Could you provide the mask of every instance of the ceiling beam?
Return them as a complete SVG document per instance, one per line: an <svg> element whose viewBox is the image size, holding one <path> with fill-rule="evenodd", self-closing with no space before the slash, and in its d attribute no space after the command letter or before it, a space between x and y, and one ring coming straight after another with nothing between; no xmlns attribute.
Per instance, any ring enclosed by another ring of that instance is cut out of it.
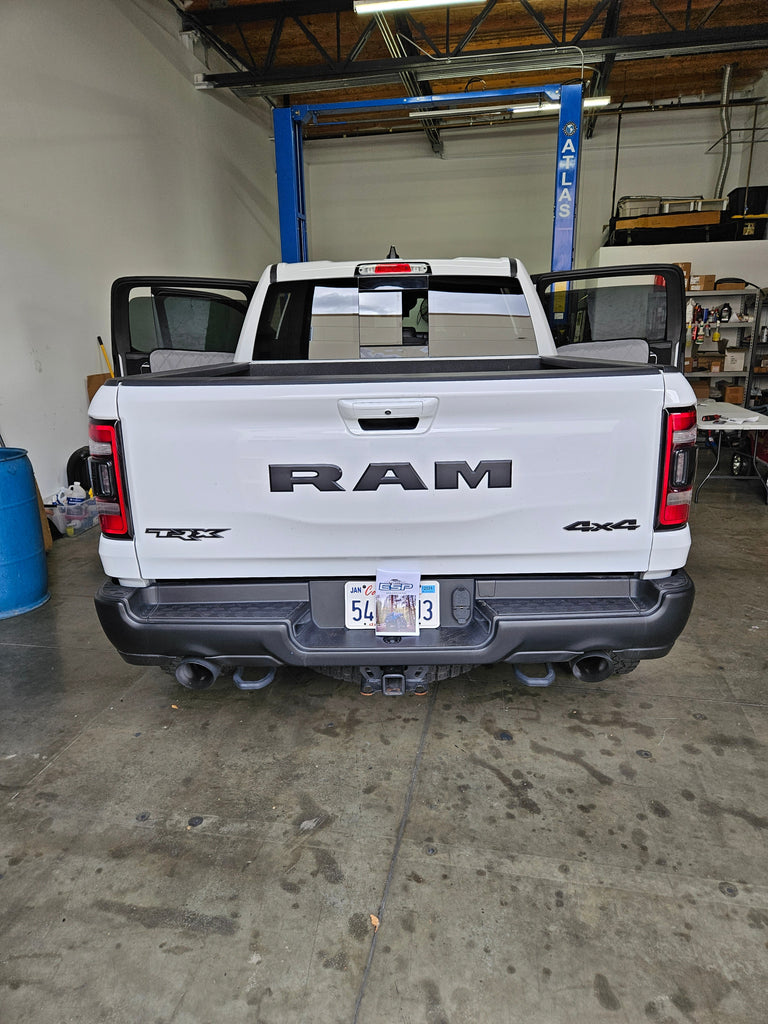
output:
<svg viewBox="0 0 768 1024"><path fill-rule="evenodd" d="M210 27L217 27L287 18L348 11L353 11L353 0L278 0L278 2L271 2L247 4L187 12L181 12L182 21L187 20L191 23L188 28L198 24Z"/></svg>
<svg viewBox="0 0 768 1024"><path fill-rule="evenodd" d="M332 67L317 65L274 69L264 74L249 71L198 75L195 80L199 88L233 88L246 90L252 96L267 96L279 93L311 92L350 87L370 86L397 83L404 72L409 72L419 81L427 82L461 77L573 66L579 62L576 47L551 47L529 46L511 49L474 51L454 57L436 59L420 55L378 60L343 62ZM579 48L588 64L613 58L617 62L645 59L768 48L768 21L760 24L584 40Z"/></svg>

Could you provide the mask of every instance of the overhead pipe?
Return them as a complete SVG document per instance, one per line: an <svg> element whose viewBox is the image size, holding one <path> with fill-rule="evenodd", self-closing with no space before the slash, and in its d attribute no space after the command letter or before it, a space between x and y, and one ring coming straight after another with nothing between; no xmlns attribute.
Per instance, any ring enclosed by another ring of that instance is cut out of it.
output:
<svg viewBox="0 0 768 1024"><path fill-rule="evenodd" d="M731 127L730 116L730 90L734 64L724 65L720 107L720 122L723 140L723 152L715 189L714 198L721 198L731 158L732 144L730 131Z"/></svg>
<svg viewBox="0 0 768 1024"><path fill-rule="evenodd" d="M383 14L375 13L374 18L383 38L390 56L395 59L401 59L407 56L399 34L395 36L392 32ZM437 155L442 157L444 148L437 125L432 118L424 122L423 127L433 152ZM408 95L418 97L426 94L410 71L404 69L399 75Z"/></svg>

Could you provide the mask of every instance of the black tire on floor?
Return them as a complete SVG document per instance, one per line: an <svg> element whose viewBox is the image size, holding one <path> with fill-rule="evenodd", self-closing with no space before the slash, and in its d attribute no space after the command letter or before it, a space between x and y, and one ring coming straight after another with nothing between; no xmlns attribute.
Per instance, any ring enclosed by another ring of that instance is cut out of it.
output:
<svg viewBox="0 0 768 1024"><path fill-rule="evenodd" d="M88 467L89 447L83 446L72 453L69 458L67 463L66 470L67 481L68 485L75 483L79 483L87 493L90 489L91 485Z"/></svg>

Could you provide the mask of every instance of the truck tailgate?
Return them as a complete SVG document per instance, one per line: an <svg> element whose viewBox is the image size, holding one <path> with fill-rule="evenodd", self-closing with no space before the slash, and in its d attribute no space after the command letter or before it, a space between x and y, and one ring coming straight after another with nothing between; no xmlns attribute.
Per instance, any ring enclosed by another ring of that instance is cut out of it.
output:
<svg viewBox="0 0 768 1024"><path fill-rule="evenodd" d="M273 382L268 379L119 384L118 407L126 459L125 470L139 566L145 579L373 577L379 565L409 564L427 577L438 574L619 573L647 571L652 541L664 401L664 373L658 370L633 368L610 374L556 371L482 379ZM384 421L388 409L396 416L411 412L393 429L362 429L360 419Z"/></svg>

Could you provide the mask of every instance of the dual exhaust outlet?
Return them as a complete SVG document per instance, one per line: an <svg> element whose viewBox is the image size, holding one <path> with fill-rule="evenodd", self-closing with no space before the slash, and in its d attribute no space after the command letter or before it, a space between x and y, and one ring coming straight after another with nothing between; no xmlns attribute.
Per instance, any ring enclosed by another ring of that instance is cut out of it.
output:
<svg viewBox="0 0 768 1024"><path fill-rule="evenodd" d="M386 672L382 669L371 666L362 666L361 692L365 695L381 692L386 695L399 696L408 692L422 694L427 692L429 675L426 666L414 666L404 672ZM574 658L569 665L575 678L584 683L600 683L614 673L616 667L612 655L606 651L591 651ZM214 663L206 659L186 659L177 666L175 674L177 681L187 689L199 691L205 690L214 685L222 670ZM256 680L245 679L245 666L239 666L232 675L235 685L243 691L257 691L265 688L273 682L276 670L272 669ZM520 682L532 687L543 687L551 685L555 678L553 663L546 663L544 675L530 676L518 666L513 666L516 676Z"/></svg>

